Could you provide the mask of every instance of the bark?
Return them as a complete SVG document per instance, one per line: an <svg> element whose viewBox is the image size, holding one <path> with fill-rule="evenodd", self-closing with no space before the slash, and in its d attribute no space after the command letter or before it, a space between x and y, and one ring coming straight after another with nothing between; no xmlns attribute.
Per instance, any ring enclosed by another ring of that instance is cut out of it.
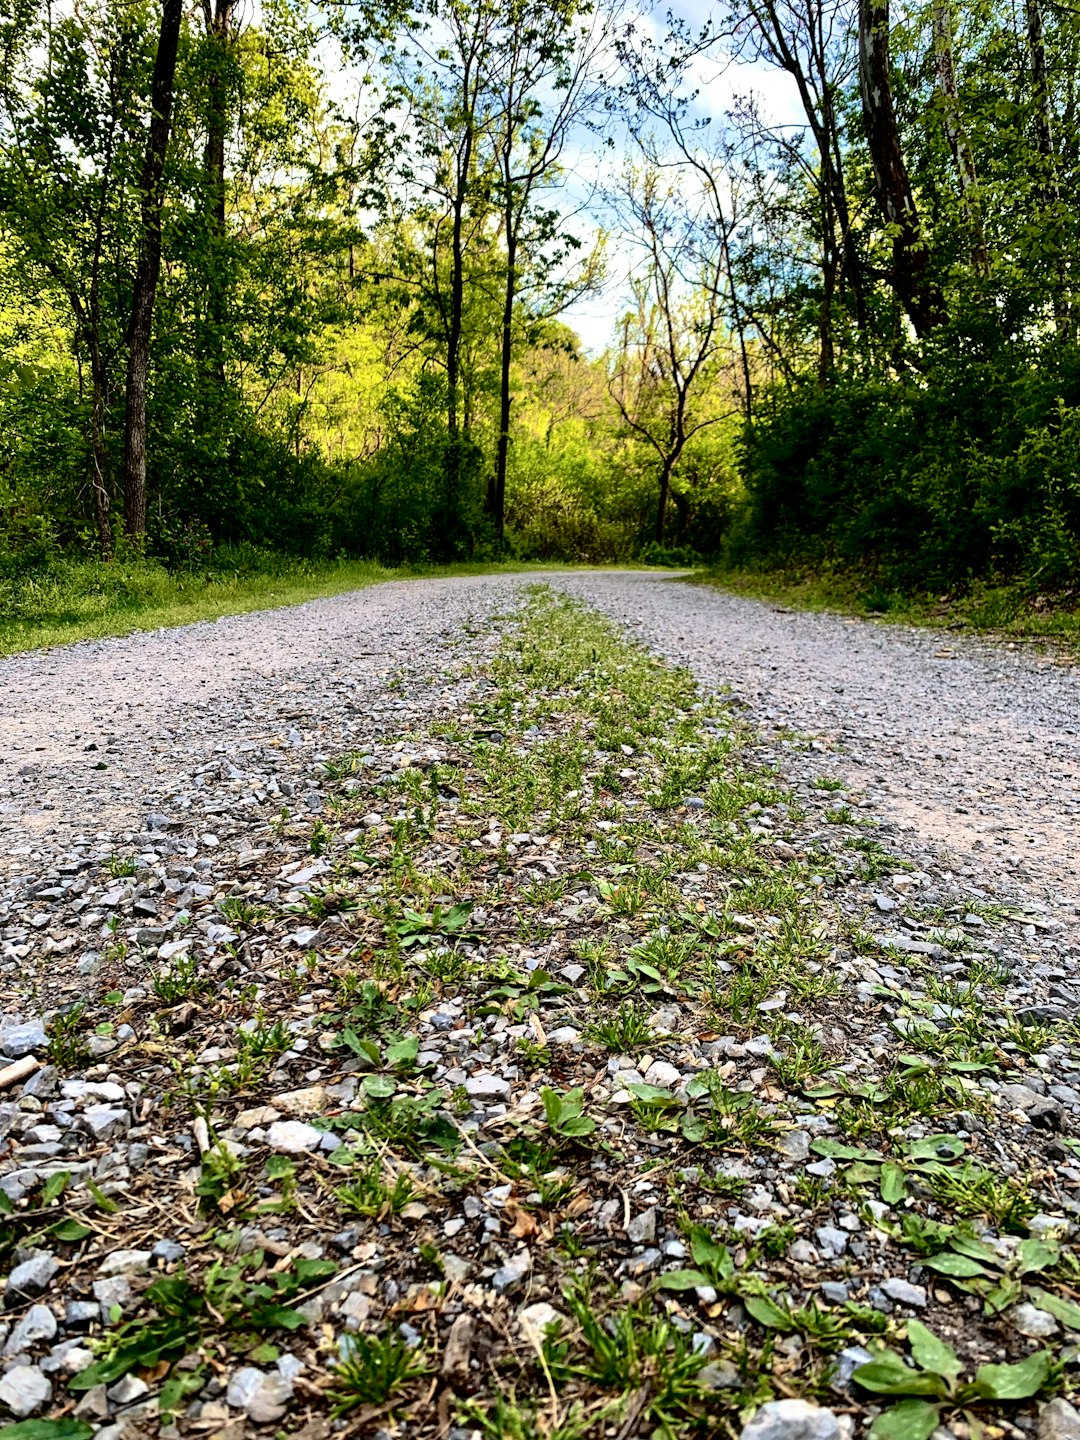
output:
<svg viewBox="0 0 1080 1440"><path fill-rule="evenodd" d="M951 0L935 0L933 17L935 58L947 140L952 155L960 192L972 266L979 275L986 277L989 273L989 259L985 240L978 189L978 177L974 159L963 123L956 81L952 37Z"/></svg>
<svg viewBox="0 0 1080 1440"><path fill-rule="evenodd" d="M1046 57L1042 0L1026 0L1024 5L1033 93L1033 115L1036 145L1039 157L1039 175L1038 192L1044 213L1048 212L1055 217L1046 229L1055 253L1053 261L1058 280L1053 299L1055 320L1059 333L1066 333L1069 325L1069 309L1066 274L1058 238L1059 221L1056 213L1061 201L1058 177L1058 159L1050 110L1050 87Z"/></svg>
<svg viewBox="0 0 1080 1440"><path fill-rule="evenodd" d="M670 490L671 475L678 456L670 456L665 458L661 468L657 518L655 530L655 538L657 545L662 545L664 540L666 521L666 514Z"/></svg>
<svg viewBox="0 0 1080 1440"><path fill-rule="evenodd" d="M208 312L213 334L210 368L222 385L225 378L222 338L225 325L225 284L222 268L224 258L220 251L226 232L225 143L226 139L228 78L226 72L235 0L213 0L203 0L205 33L210 43L210 63L207 81L207 131L203 162L207 225L211 251L208 275Z"/></svg>
<svg viewBox="0 0 1080 1440"><path fill-rule="evenodd" d="M168 145L179 38L183 9L182 0L163 0L161 24L151 88L151 115L143 169L140 182L141 203L139 255L129 324L124 457L124 501L126 534L139 544L146 529L146 434L147 386L153 309L161 262L165 164Z"/></svg>
<svg viewBox="0 0 1080 1440"><path fill-rule="evenodd" d="M508 206L506 221L508 238L506 260L506 274L501 336L500 375L500 413L494 482L489 509L495 524L498 540L501 546L504 533L506 484L510 438L510 425L512 404L511 373L513 346L512 326L516 293L517 272L516 267L517 239L512 222L513 218Z"/></svg>
<svg viewBox="0 0 1080 1440"><path fill-rule="evenodd" d="M893 259L890 281L918 336L925 336L947 319L943 299L930 271L930 255L921 225L902 150L892 94L889 49L889 0L859 0L859 67L863 120L874 172L876 196L883 219L893 234Z"/></svg>

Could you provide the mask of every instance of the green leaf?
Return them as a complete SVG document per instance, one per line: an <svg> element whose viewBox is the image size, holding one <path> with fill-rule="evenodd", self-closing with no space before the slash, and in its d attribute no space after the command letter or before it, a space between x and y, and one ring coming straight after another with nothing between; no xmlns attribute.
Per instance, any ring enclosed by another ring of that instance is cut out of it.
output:
<svg viewBox="0 0 1080 1440"><path fill-rule="evenodd" d="M392 1077L384 1075L366 1075L360 1085L364 1093L371 1098L382 1099L391 1097L396 1091L397 1083Z"/></svg>
<svg viewBox="0 0 1080 1440"><path fill-rule="evenodd" d="M400 1066L410 1066L414 1064L418 1055L419 1045L418 1037L414 1034L388 1044L385 1053L385 1064L393 1069Z"/></svg>
<svg viewBox="0 0 1080 1440"><path fill-rule="evenodd" d="M116 1213L119 1208L117 1204L107 1196L95 1182L88 1177L85 1182L87 1187L98 1206L102 1211L109 1214Z"/></svg>
<svg viewBox="0 0 1080 1440"><path fill-rule="evenodd" d="M159 1414L164 1417L174 1417L183 1407L186 1397L200 1390L206 1383L206 1374L200 1369L193 1371L177 1371L169 1375L162 1387L159 1398Z"/></svg>
<svg viewBox="0 0 1080 1440"><path fill-rule="evenodd" d="M707 1268L725 1277L729 1277L734 1272L734 1265L728 1247L715 1241L705 1228L695 1224L690 1231L691 1255L697 1265Z"/></svg>
<svg viewBox="0 0 1080 1440"><path fill-rule="evenodd" d="M679 1123L683 1137L689 1144L697 1144L703 1141L709 1129L709 1123L706 1117L687 1111L682 1116Z"/></svg>
<svg viewBox="0 0 1080 1440"><path fill-rule="evenodd" d="M855 1368L852 1378L862 1387L876 1394L927 1395L945 1398L948 1388L943 1378L933 1373L912 1369L897 1352L884 1350L874 1360Z"/></svg>
<svg viewBox="0 0 1080 1440"><path fill-rule="evenodd" d="M61 1171L53 1174L46 1181L42 1191L42 1205L48 1205L58 1198L63 1192L71 1178L70 1171Z"/></svg>
<svg viewBox="0 0 1080 1440"><path fill-rule="evenodd" d="M1020 1275L1039 1272L1055 1265L1060 1257L1060 1248L1056 1242L1030 1237L1021 1241L1018 1250L1019 1264L1017 1268Z"/></svg>
<svg viewBox="0 0 1080 1440"><path fill-rule="evenodd" d="M4 1440L86 1440L94 1434L94 1427L85 1422L69 1418L57 1420L41 1419L30 1419L0 1427L0 1437Z"/></svg>
<svg viewBox="0 0 1080 1440"><path fill-rule="evenodd" d="M636 1099L645 1104L650 1108L663 1109L670 1109L679 1108L683 1102L670 1089L644 1083L629 1083L626 1088Z"/></svg>
<svg viewBox="0 0 1080 1440"><path fill-rule="evenodd" d="M682 1291L694 1289L701 1286L710 1286L712 1282L709 1277L700 1270L692 1269L678 1269L663 1273L658 1279L657 1284L659 1288L667 1290Z"/></svg>
<svg viewBox="0 0 1080 1440"><path fill-rule="evenodd" d="M935 1256L926 1257L922 1263L937 1272L952 1278L960 1278L987 1277L987 1271L980 1263L968 1257L950 1252L946 1252Z"/></svg>
<svg viewBox="0 0 1080 1440"><path fill-rule="evenodd" d="M937 1427L940 1417L940 1407L930 1401L915 1399L901 1401L883 1412L874 1421L869 1432L870 1440L927 1440Z"/></svg>
<svg viewBox="0 0 1080 1440"><path fill-rule="evenodd" d="M949 1245L952 1250L994 1268L1001 1268L1002 1261L993 1246L970 1235L954 1232L949 1239Z"/></svg>
<svg viewBox="0 0 1080 1440"><path fill-rule="evenodd" d="M1036 1394L1047 1381L1053 1359L1049 1351L1037 1351L1023 1360L1012 1364L993 1364L980 1366L974 1378L974 1390L984 1398L1000 1401L1026 1399Z"/></svg>
<svg viewBox="0 0 1080 1440"><path fill-rule="evenodd" d="M916 1319L910 1319L907 1326L907 1335L913 1359L921 1369L952 1380L961 1373L961 1363L952 1348Z"/></svg>
<svg viewBox="0 0 1080 1440"><path fill-rule="evenodd" d="M1065 1327L1073 1331L1080 1332L1080 1305L1071 1300L1037 1288L1029 1288L1028 1295L1033 1304L1051 1314Z"/></svg>
<svg viewBox="0 0 1080 1440"><path fill-rule="evenodd" d="M72 1243L78 1242L93 1233L91 1228L73 1219L69 1218L58 1222L50 1228L50 1233L57 1239L63 1242Z"/></svg>
<svg viewBox="0 0 1080 1440"><path fill-rule="evenodd" d="M916 1140L906 1147L906 1153L912 1160L935 1160L942 1161L955 1160L963 1154L966 1147L965 1142L954 1135L946 1134L936 1134Z"/></svg>
<svg viewBox="0 0 1080 1440"><path fill-rule="evenodd" d="M259 1322L266 1327L275 1327L294 1331L306 1323L305 1318L296 1310L290 1307L278 1306L259 1307L258 1316Z"/></svg>
<svg viewBox="0 0 1080 1440"><path fill-rule="evenodd" d="M904 1198L907 1192L907 1182L905 1173L901 1167L893 1162L885 1162L881 1168L880 1187L881 1200L888 1205L894 1205Z"/></svg>
<svg viewBox="0 0 1080 1440"><path fill-rule="evenodd" d="M794 1322L789 1313L767 1296L744 1296L742 1303L749 1314L766 1328L779 1330L785 1334L795 1329Z"/></svg>
<svg viewBox="0 0 1080 1440"><path fill-rule="evenodd" d="M884 1157L880 1152L849 1145L824 1137L819 1137L812 1142L810 1147L813 1152L824 1157L839 1160L881 1161Z"/></svg>
<svg viewBox="0 0 1080 1440"><path fill-rule="evenodd" d="M15 1214L15 1207L13 1203L5 1192L0 1189L0 1215L9 1216Z"/></svg>
<svg viewBox="0 0 1080 1440"><path fill-rule="evenodd" d="M559 1134L567 1137L578 1138L591 1134L596 1128L596 1120L582 1115L571 1115L560 1121L556 1128Z"/></svg>
<svg viewBox="0 0 1080 1440"><path fill-rule="evenodd" d="M337 1264L333 1261L321 1259L309 1259L301 1257L297 1259L295 1266L295 1274L299 1285L307 1285L319 1280L328 1278L337 1273Z"/></svg>

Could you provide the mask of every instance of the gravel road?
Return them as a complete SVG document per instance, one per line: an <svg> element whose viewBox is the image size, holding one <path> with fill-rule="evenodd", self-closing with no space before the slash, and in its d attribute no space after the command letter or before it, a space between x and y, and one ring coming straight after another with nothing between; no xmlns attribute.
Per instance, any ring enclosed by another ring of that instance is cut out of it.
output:
<svg viewBox="0 0 1080 1440"><path fill-rule="evenodd" d="M1080 893L1080 859L1075 841L1080 801L1080 677L1053 654L819 614L799 614L652 573L560 573L551 582L605 610L666 656L691 666L706 684L730 686L783 765L843 778L850 786L844 798L885 822L909 846L936 847L989 889L1047 906L1072 928ZM450 641L501 608L536 577L495 576L391 583L296 607L14 657L0 662L0 840L8 868L23 870L36 847L54 850L82 832L122 836L143 827L145 815L197 790L207 767L246 772L253 757L299 758L340 749L397 705L392 678L402 668L437 678Z"/></svg>

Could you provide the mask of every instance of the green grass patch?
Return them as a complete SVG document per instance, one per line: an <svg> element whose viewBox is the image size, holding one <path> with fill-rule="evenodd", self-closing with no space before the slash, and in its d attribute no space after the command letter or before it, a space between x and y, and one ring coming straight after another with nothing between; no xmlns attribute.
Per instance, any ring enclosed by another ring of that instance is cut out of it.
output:
<svg viewBox="0 0 1080 1440"><path fill-rule="evenodd" d="M390 568L369 560L313 562L272 555L260 555L258 568L231 564L226 550L209 574L173 572L154 559L123 559L110 562L57 560L39 572L0 580L0 655L96 638L120 636L260 610L290 606L395 579L555 570L576 567L520 562L464 563L448 566Z"/></svg>
<svg viewBox="0 0 1080 1440"><path fill-rule="evenodd" d="M694 573L693 581L806 611L827 611L960 632L991 633L1018 639L1047 639L1080 647L1080 600L1075 593L1041 593L1021 583L975 581L967 591L941 594L904 592L858 572L833 567L793 564L771 567L714 567Z"/></svg>

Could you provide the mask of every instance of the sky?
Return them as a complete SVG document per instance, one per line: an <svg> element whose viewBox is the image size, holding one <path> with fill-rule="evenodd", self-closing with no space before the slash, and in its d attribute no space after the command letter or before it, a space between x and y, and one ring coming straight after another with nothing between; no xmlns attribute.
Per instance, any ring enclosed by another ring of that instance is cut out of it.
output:
<svg viewBox="0 0 1080 1440"><path fill-rule="evenodd" d="M789 76L769 66L744 62L729 63L706 55L697 58L690 72L689 87L699 92L698 111L719 118L738 95L756 94L762 113L777 123L801 124L802 114L795 88ZM610 343L626 292L628 276L641 257L633 247L610 236L605 281L601 290L580 300L560 317L579 334L588 353L598 355ZM585 146L577 157L567 191L584 195L598 182L613 178L624 159L620 149L600 151L593 146ZM670 8L696 33L707 23L715 8L709 0L681 0ZM652 14L641 17L643 25L652 27L653 38L660 42L665 30L665 10L659 7ZM602 213L594 208L597 220L602 223Z"/></svg>

